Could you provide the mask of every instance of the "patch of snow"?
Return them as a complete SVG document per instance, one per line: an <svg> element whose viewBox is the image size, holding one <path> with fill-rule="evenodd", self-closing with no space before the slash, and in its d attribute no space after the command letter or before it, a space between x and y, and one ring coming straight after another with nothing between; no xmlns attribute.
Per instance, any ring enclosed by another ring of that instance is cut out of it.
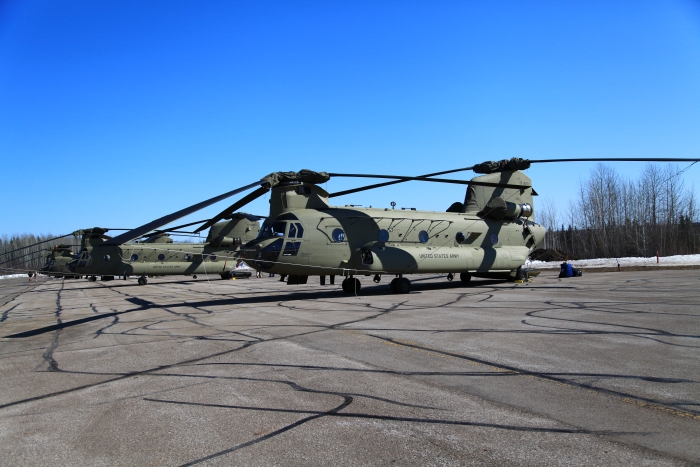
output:
<svg viewBox="0 0 700 467"><path fill-rule="evenodd" d="M16 274L4 275L0 275L0 281L1 279L20 278L27 278L29 277L28 274L24 273L26 274Z"/></svg>
<svg viewBox="0 0 700 467"><path fill-rule="evenodd" d="M590 259L582 260L572 260L568 262L576 268L597 267L617 267L618 263L621 267L638 266L668 266L691 265L700 265L700 254L694 255L679 255L663 257L659 257L658 265L656 256L648 257L607 258ZM527 261L526 266L536 269L552 269L559 268L561 261L552 261L548 262L542 261Z"/></svg>

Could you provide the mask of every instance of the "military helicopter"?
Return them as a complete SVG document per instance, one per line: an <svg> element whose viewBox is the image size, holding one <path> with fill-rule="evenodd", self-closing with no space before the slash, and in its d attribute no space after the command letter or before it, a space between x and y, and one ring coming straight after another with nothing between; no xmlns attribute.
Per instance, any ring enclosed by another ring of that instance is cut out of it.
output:
<svg viewBox="0 0 700 467"><path fill-rule="evenodd" d="M205 243L174 243L170 234L184 233L179 229L203 222L199 221L165 230L157 230L138 237L141 241L125 244L112 244L113 238L105 235L107 229L95 228L81 231L82 237L80 255L67 266L74 273L87 276L89 281L95 281L99 275L103 281L112 280L117 276L125 277L139 275L138 285L147 285L147 276L184 275L191 275L195 278L202 273L219 274L223 280L238 277L250 277L251 271L236 270L238 252L243 244L257 237L260 227L259 221L261 217L243 213L236 213L229 216L229 220L216 223L211 227Z"/></svg>
<svg viewBox="0 0 700 467"><path fill-rule="evenodd" d="M68 264L76 259L76 256L73 251L73 245L63 244L59 244L52 249L48 249L49 253L46 257L46 261L43 267L38 272L41 274L58 278L76 279L80 277L79 275L75 274L68 268Z"/></svg>
<svg viewBox="0 0 700 467"><path fill-rule="evenodd" d="M342 286L346 293L359 293L360 283L356 276L374 274L377 283L383 274L395 275L389 286L394 293L409 293L412 285L406 275L422 273L447 273L449 281L458 273L463 284L475 277L518 279L529 253L542 242L546 229L535 222L533 197L536 193L529 178L523 171L535 163L590 161L693 161L697 159L643 158L604 158L529 160L514 158L414 177L390 175L348 174L317 172L305 169L298 172L275 172L258 181L160 218L105 242L103 248L123 243L229 197L258 186L255 190L194 231L201 231L271 190L270 212L257 238L243 245L240 256L254 269L287 275L289 284L306 284L309 276L318 275L323 285L328 274L345 276ZM454 202L445 212L385 209L330 206L330 198L407 181L418 181L467 185L464 202ZM318 185L332 177L355 177L387 179L391 181L330 194ZM481 174L469 180L453 180L433 177L468 170Z"/></svg>
<svg viewBox="0 0 700 467"><path fill-rule="evenodd" d="M72 250L75 245L62 244L56 245L52 248L42 248L36 249L35 247L70 236L79 237L79 231L59 236L53 237L3 253L2 255L9 258L0 263L0 269L16 270L18 265L25 268L29 267L28 274L31 276L36 272L46 275L55 277L78 278L67 267L68 263L76 258ZM36 271L36 268L29 265L47 250L49 252L43 266ZM3 268L1 266L12 262L16 267ZM114 229L127 231L131 229ZM14 256L19 252L20 256ZM20 269L24 271L27 269Z"/></svg>

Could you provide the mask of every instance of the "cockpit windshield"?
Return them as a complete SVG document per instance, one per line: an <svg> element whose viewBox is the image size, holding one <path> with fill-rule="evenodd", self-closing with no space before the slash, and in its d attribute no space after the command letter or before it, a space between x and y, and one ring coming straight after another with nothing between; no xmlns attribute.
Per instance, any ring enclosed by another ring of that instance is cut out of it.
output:
<svg viewBox="0 0 700 467"><path fill-rule="evenodd" d="M283 237L285 233L286 226L286 222L282 221L278 221L268 224L264 223L258 235L258 239L279 237Z"/></svg>
<svg viewBox="0 0 700 467"><path fill-rule="evenodd" d="M289 238L302 238L304 234L304 228L300 222L290 222L278 220L270 223L264 223L258 235L258 239L277 238L286 236ZM288 231L287 228L287 224L289 224Z"/></svg>

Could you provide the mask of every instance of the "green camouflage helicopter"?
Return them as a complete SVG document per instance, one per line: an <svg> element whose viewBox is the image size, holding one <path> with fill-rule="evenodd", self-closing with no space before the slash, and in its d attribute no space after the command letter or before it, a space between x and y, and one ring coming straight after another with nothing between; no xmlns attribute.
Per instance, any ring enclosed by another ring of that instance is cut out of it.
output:
<svg viewBox="0 0 700 467"><path fill-rule="evenodd" d="M343 290L347 293L357 293L361 287L357 275L375 275L375 283L385 274L397 276L389 283L393 293L409 293L411 285L406 275L422 273L447 273L449 281L457 273L464 284L474 277L520 279L528 255L544 238L545 228L535 222L532 182L523 171L535 163L587 161L692 161L696 159L631 159L609 158L530 160L514 159L486 162L469 167L414 177L361 174L344 174L309 171L272 173L258 181L163 217L107 241L101 248L119 245L231 196L258 186L255 190L194 231L201 231L271 190L270 212L257 238L243 245L240 257L257 270L288 275L288 284L305 284L310 276L319 276L323 285L326 275L344 275ZM465 201L453 203L445 212L330 206L329 198L412 180L466 185ZM318 185L332 177L355 177L387 179L391 181L330 194ZM482 174L469 180L452 180L432 177L467 170Z"/></svg>
<svg viewBox="0 0 700 467"><path fill-rule="evenodd" d="M68 265L69 269L76 274L87 276L89 281L95 281L99 275L104 280L112 280L117 276L139 276L138 285L147 285L147 277L171 275L187 275L196 278L198 274L218 274L223 279L231 279L235 277L250 277L251 272L236 270L237 258L241 245L257 237L260 229L259 221L260 217L242 213L234 213L230 220L219 222L211 227L205 243L174 243L169 234L193 224L188 224L167 230L160 230L147 234L142 241L123 244L112 244L114 239L105 235L108 229L96 228L79 231L82 236L81 249L77 258Z"/></svg>
<svg viewBox="0 0 700 467"><path fill-rule="evenodd" d="M77 258L72 249L74 245L60 244L47 251L51 252L46 256L46 261L43 267L38 272L41 274L53 277L60 278L76 279L81 277L69 269L68 265Z"/></svg>

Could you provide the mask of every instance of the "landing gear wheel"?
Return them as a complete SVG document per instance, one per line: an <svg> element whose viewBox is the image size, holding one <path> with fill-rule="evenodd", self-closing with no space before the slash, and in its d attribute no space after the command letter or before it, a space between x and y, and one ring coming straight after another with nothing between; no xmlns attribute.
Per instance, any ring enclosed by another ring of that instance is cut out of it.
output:
<svg viewBox="0 0 700 467"><path fill-rule="evenodd" d="M520 268L519 266L515 272L515 275L514 280L519 281L528 282L529 280L529 271L525 269L524 270L522 266Z"/></svg>
<svg viewBox="0 0 700 467"><path fill-rule="evenodd" d="M394 278L390 283L390 289L392 293L398 293L396 287L396 285L399 279L398 278Z"/></svg>
<svg viewBox="0 0 700 467"><path fill-rule="evenodd" d="M193 279L197 279L197 275L193 275L192 277Z"/></svg>
<svg viewBox="0 0 700 467"><path fill-rule="evenodd" d="M355 278L346 278L342 283L342 287L344 292L348 294L358 294L360 290L361 286L359 279Z"/></svg>
<svg viewBox="0 0 700 467"><path fill-rule="evenodd" d="M381 276L380 274L376 274L373 279L373 280L375 283L379 283L381 280Z"/></svg>
<svg viewBox="0 0 700 467"><path fill-rule="evenodd" d="M447 280L449 281L453 281L454 277L455 276L451 273L450 272L447 276Z"/></svg>
<svg viewBox="0 0 700 467"><path fill-rule="evenodd" d="M140 285L145 285L147 284L147 280L145 276L141 276L140 278L139 276L138 283Z"/></svg>
<svg viewBox="0 0 700 467"><path fill-rule="evenodd" d="M460 273L460 279L463 284L468 284L471 280L472 276L468 273Z"/></svg>
<svg viewBox="0 0 700 467"><path fill-rule="evenodd" d="M97 280L96 276L91 276L87 279L91 282L95 282Z"/></svg>
<svg viewBox="0 0 700 467"><path fill-rule="evenodd" d="M228 271L221 274L221 278L224 280L229 280L233 278L233 276L231 272Z"/></svg>
<svg viewBox="0 0 700 467"><path fill-rule="evenodd" d="M406 278L399 278L396 283L395 287L396 293L406 294L410 292L411 286L411 285L410 281Z"/></svg>

